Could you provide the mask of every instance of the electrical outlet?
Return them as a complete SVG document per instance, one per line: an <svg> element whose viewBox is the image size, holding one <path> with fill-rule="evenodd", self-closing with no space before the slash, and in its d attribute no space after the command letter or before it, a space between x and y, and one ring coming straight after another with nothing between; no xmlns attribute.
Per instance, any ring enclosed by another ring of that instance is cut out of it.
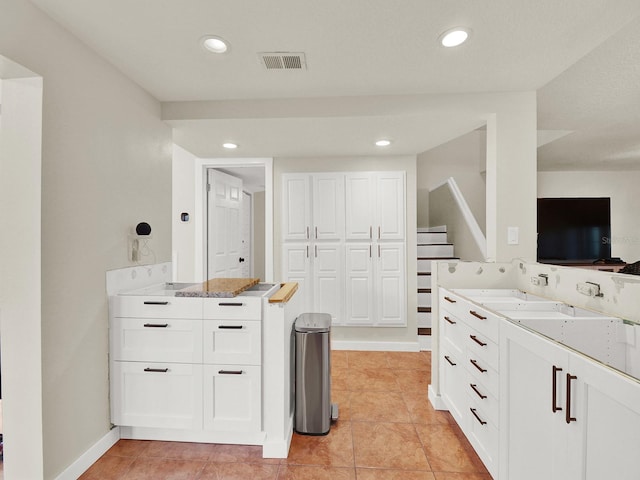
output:
<svg viewBox="0 0 640 480"><path fill-rule="evenodd" d="M604 297L600 290L600 285L592 282L582 282L575 285L578 292L584 295L592 297Z"/></svg>
<svg viewBox="0 0 640 480"><path fill-rule="evenodd" d="M548 284L548 275L544 274L540 274L536 277L531 277L531 283L536 286L547 286Z"/></svg>

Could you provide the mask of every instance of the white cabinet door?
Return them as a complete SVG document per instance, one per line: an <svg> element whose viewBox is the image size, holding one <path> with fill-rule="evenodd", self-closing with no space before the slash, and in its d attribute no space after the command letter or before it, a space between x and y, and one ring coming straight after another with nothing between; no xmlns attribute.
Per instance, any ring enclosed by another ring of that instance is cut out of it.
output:
<svg viewBox="0 0 640 480"><path fill-rule="evenodd" d="M466 359L464 353L449 341L445 339L441 345L440 357L441 385L441 395L448 409L460 427L464 429L468 418L465 411L466 405L466 380L467 374L463 363Z"/></svg>
<svg viewBox="0 0 640 480"><path fill-rule="evenodd" d="M233 365L204 365L204 430L250 432L261 430L261 366Z"/></svg>
<svg viewBox="0 0 640 480"><path fill-rule="evenodd" d="M261 321L237 320L205 320L203 324L203 362L209 364L228 364L259 365L261 361Z"/></svg>
<svg viewBox="0 0 640 480"><path fill-rule="evenodd" d="M309 174L282 174L282 237L284 241L295 241L308 240L310 237L311 219L311 202L310 179Z"/></svg>
<svg viewBox="0 0 640 480"><path fill-rule="evenodd" d="M117 425L126 426L170 428L200 430L202 426L202 365L166 363L125 362L113 361L112 366L112 422Z"/></svg>
<svg viewBox="0 0 640 480"><path fill-rule="evenodd" d="M371 240L373 237L374 214L375 206L373 186L373 175L364 171L363 173L350 173L345 175L345 199L346 225L345 238L348 240Z"/></svg>
<svg viewBox="0 0 640 480"><path fill-rule="evenodd" d="M374 227L377 230L373 233L378 240L401 240L405 238L405 177L403 172L377 172L375 177L376 185L376 215Z"/></svg>
<svg viewBox="0 0 640 480"><path fill-rule="evenodd" d="M505 320L500 326L500 344L501 348L500 371L501 393L500 403L501 407L500 432L502 449L500 457L500 478L524 480L554 479L565 480L576 478L574 469L580 462L571 446L579 443L579 424L574 422L566 423L567 403L567 389L566 376L570 369L568 351L560 346Z"/></svg>
<svg viewBox="0 0 640 480"><path fill-rule="evenodd" d="M376 322L378 325L401 326L406 325L405 266L404 243L380 243L376 245L377 254L374 271L375 279L375 295L377 306Z"/></svg>
<svg viewBox="0 0 640 480"><path fill-rule="evenodd" d="M345 324L350 325L370 325L374 322L373 301L373 268L372 245L369 243L354 243L345 245L346 282L345 289L346 306L345 319Z"/></svg>
<svg viewBox="0 0 640 480"><path fill-rule="evenodd" d="M339 243L315 243L314 248L313 268L314 312L327 313L331 315L333 324L339 324L343 322L343 310L342 306L344 270L343 255L343 244Z"/></svg>
<svg viewBox="0 0 640 480"><path fill-rule="evenodd" d="M313 230L312 235L314 240L340 240L344 239L345 217L344 175L340 174L312 174L313 184L312 190L313 194Z"/></svg>
<svg viewBox="0 0 640 480"><path fill-rule="evenodd" d="M282 268L283 280L287 282L298 282L298 290L296 295L301 303L301 307L303 311L313 311L313 289L311 256L312 254L311 250L312 248L309 243L293 243L282 245L282 260L283 264Z"/></svg>
<svg viewBox="0 0 640 480"><path fill-rule="evenodd" d="M582 437L573 446L578 452L580 461L574 478L593 480L609 478L619 480L636 480L640 475L640 456L638 450L640 446L640 383L617 373L578 354L570 353L570 373L576 378L572 380L572 406L571 417L576 419L572 425L581 426Z"/></svg>

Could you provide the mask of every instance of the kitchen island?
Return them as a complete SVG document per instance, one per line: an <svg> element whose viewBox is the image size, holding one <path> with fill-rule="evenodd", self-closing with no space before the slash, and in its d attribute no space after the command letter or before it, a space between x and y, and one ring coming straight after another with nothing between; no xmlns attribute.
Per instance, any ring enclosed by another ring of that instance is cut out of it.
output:
<svg viewBox="0 0 640 480"><path fill-rule="evenodd" d="M141 287L121 289L110 297L110 324L111 410L112 422L119 427L121 438L261 445L265 457L286 458L293 429L293 408L291 383L293 363L292 325L298 315L295 288L287 284L288 301L279 301L282 285L262 283L257 279L213 279L201 284L178 284L154 278Z"/></svg>

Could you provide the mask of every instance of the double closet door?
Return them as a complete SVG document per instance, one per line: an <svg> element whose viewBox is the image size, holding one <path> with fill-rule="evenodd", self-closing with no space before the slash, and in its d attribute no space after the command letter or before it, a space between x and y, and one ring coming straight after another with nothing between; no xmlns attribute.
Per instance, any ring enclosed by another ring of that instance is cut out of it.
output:
<svg viewBox="0 0 640 480"><path fill-rule="evenodd" d="M341 173L282 174L283 239L282 247L283 273L287 281L297 281L305 310L331 314L334 325L357 326L406 326L405 193L405 172L353 172Z"/></svg>

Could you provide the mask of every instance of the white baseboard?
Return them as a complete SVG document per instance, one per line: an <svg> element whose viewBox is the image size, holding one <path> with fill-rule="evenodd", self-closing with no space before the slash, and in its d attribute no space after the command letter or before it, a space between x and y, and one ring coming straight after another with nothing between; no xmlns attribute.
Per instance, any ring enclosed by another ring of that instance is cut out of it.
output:
<svg viewBox="0 0 640 480"><path fill-rule="evenodd" d="M434 409L439 410L449 410L445 404L440 395L435 392L433 386L429 383L428 390L428 398Z"/></svg>
<svg viewBox="0 0 640 480"><path fill-rule="evenodd" d="M368 341L349 341L331 340L331 348L334 350L346 350L369 351L399 351L416 352L420 351L420 346L418 342L390 342Z"/></svg>
<svg viewBox="0 0 640 480"><path fill-rule="evenodd" d="M263 458L287 458L293 434L293 413L289 419L288 427L285 430L285 437L283 441L270 442L268 437L265 441L263 448Z"/></svg>
<svg viewBox="0 0 640 480"><path fill-rule="evenodd" d="M120 434L119 427L114 427L104 436L100 439L69 466L61 473L56 478L56 480L76 480L120 439Z"/></svg>

